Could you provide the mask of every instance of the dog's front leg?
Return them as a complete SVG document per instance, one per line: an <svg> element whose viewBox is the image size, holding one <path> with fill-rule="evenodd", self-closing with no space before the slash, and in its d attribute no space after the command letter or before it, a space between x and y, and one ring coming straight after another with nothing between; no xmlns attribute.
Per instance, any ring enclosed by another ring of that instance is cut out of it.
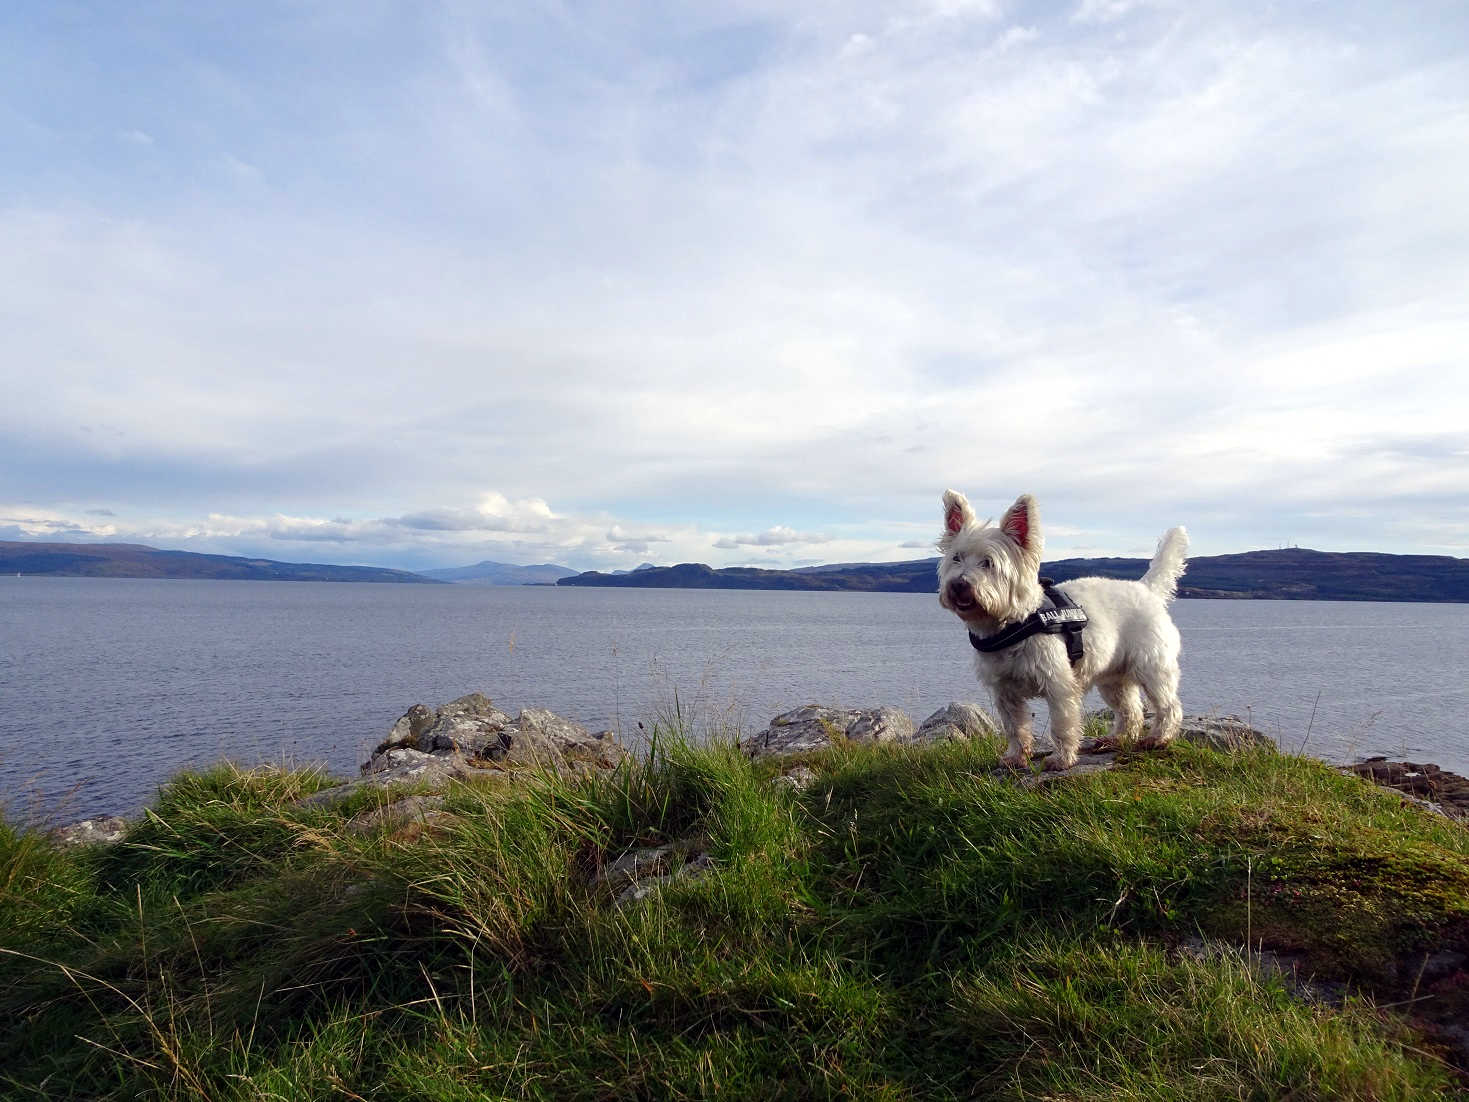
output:
<svg viewBox="0 0 1469 1102"><path fill-rule="evenodd" d="M1057 749L1044 761L1047 770L1061 770L1069 768L1077 762L1081 728L1081 694L1068 670L1063 678L1057 678L1049 684L1046 696L1050 717L1051 734Z"/></svg>
<svg viewBox="0 0 1469 1102"><path fill-rule="evenodd" d="M996 703L1001 725L1009 745L1001 763L1014 768L1023 768L1028 765L1033 743L1029 708L1025 697L996 693Z"/></svg>

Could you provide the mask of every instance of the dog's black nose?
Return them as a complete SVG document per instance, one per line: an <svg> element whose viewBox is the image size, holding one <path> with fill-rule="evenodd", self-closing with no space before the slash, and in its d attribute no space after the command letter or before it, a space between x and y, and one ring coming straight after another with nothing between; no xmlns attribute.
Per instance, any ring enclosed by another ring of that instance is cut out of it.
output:
<svg viewBox="0 0 1469 1102"><path fill-rule="evenodd" d="M971 603L974 599L972 586L962 579L954 579L948 585L948 596L952 602L962 604Z"/></svg>

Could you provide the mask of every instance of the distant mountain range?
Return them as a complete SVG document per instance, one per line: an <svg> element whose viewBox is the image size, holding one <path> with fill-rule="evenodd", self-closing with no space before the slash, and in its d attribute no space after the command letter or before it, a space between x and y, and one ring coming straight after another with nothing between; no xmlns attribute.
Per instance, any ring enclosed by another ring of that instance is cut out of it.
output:
<svg viewBox="0 0 1469 1102"><path fill-rule="evenodd" d="M1321 552L1307 549L1283 549L1191 558L1180 586L1180 597L1199 598L1469 602L1469 559L1435 556ZM937 592L936 558L895 563L842 565L823 569L769 570L750 568L715 569L703 564L685 564L618 575L589 572L559 580L558 585L785 590L856 590L894 592ZM1081 575L1140 579L1149 561L1129 558L1077 558L1043 563L1042 574L1061 582Z"/></svg>
<svg viewBox="0 0 1469 1102"><path fill-rule="evenodd" d="M659 568L646 563L629 572L576 572L558 565L519 566L487 561L466 567L413 572L383 568L301 563L157 549L136 544L89 544L0 541L0 574L103 577L400 582L499 585L550 584L577 586L910 592L937 592L936 558L893 563L850 563L786 570L739 567L718 569L691 563ZM1469 602L1469 559L1435 556L1321 552L1307 549L1283 549L1191 558L1179 589L1185 598L1278 599L1434 602ZM1042 573L1059 581L1086 575L1139 579L1145 571L1148 560L1128 558L1076 558L1043 563Z"/></svg>
<svg viewBox="0 0 1469 1102"><path fill-rule="evenodd" d="M653 567L626 574L606 574L593 571L560 580L557 584L565 586L613 586L639 588L712 588L727 589L862 590L913 592L936 591L935 560L889 564L855 564L823 571L808 568L797 570L771 570L748 567L713 568L704 564L687 563L669 567Z"/></svg>
<svg viewBox="0 0 1469 1102"><path fill-rule="evenodd" d="M88 544L0 541L0 574L133 578L210 579L420 583L433 584L433 580L412 572L381 568L280 562L272 560L165 550L134 544Z"/></svg>
<svg viewBox="0 0 1469 1102"><path fill-rule="evenodd" d="M556 564L523 566L486 560L470 566L413 572L386 568L300 563L159 549L139 544L74 543L0 541L0 576L13 574L84 577L375 582L447 583L502 586L551 585L578 572ZM617 571L615 577L656 569L646 562L630 571Z"/></svg>
<svg viewBox="0 0 1469 1102"><path fill-rule="evenodd" d="M504 585L553 585L565 578L576 576L579 572L568 567L552 564L521 566L486 560L468 567L434 569L419 571L423 576L439 581L461 584ZM658 568L649 563L644 563L630 570L616 570L609 572L610 576L624 576Z"/></svg>
<svg viewBox="0 0 1469 1102"><path fill-rule="evenodd" d="M559 579L575 575L579 572L570 568L552 564L521 566L491 561L483 561L471 566L424 570L419 572L425 577L439 581L463 584L494 585L516 585L555 584Z"/></svg>

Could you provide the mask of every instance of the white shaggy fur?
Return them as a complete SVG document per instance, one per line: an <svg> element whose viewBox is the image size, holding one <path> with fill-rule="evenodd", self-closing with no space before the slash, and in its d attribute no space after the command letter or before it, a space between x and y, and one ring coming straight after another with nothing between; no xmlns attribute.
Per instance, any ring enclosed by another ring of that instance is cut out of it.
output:
<svg viewBox="0 0 1469 1102"><path fill-rule="evenodd" d="M1131 741L1141 728L1142 713L1139 690L1146 694L1156 714L1149 737L1139 745L1162 746L1176 735L1182 713L1178 697L1180 636L1166 609L1185 567L1188 542L1185 528L1176 527L1163 534L1149 568L1141 582L1091 577L1067 581L1057 586L1087 613L1083 659L1073 669L1060 636L1037 634L1009 648L991 653L976 652L976 672L993 694L1009 747L1003 761L1014 766L1027 765L1033 744L1027 700L1042 696L1047 700L1056 751L1045 760L1047 769L1063 769L1075 764L1080 740L1082 697L1094 684L1115 715L1113 735ZM943 554L938 567L940 604L954 612L976 636L987 636L1030 615L1043 603L1038 574L1044 546L1036 503L1029 494L1021 495L995 526L979 522L964 495L949 489L943 496L945 527L937 546Z"/></svg>

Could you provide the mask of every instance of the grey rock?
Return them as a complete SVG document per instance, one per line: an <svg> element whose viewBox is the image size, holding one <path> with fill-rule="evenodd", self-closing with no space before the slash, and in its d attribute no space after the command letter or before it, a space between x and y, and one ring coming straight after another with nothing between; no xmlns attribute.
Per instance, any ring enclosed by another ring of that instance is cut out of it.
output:
<svg viewBox="0 0 1469 1102"><path fill-rule="evenodd" d="M1024 787L1038 787L1063 778L1069 778L1103 771L1112 767L1115 762L1116 752L1090 753L1084 751L1079 754L1076 762L1064 770L1044 770L1034 773L1027 771L1015 771L1006 767L997 771L997 775L1015 774ZM1045 754L1036 754L1032 761L1044 765Z"/></svg>
<svg viewBox="0 0 1469 1102"><path fill-rule="evenodd" d="M1232 751L1256 747L1275 749L1276 744L1273 740L1238 717L1231 715L1185 715L1182 720L1178 737L1191 743L1223 751Z"/></svg>
<svg viewBox="0 0 1469 1102"><path fill-rule="evenodd" d="M816 781L818 774L808 766L798 765L775 777L771 782L774 786L786 788L794 792L803 791Z"/></svg>
<svg viewBox="0 0 1469 1102"><path fill-rule="evenodd" d="M777 715L764 729L742 743L743 753L752 758L795 755L820 750L840 741L883 742L918 745L947 740L997 737L999 727L989 712L970 702L953 702L930 715L915 732L911 719L896 708L843 709L811 704ZM1183 716L1179 738L1224 751L1258 746L1274 749L1274 741L1236 716ZM1104 767L1103 758L1094 754L1092 759L1059 774L1074 775ZM1103 709L1088 716L1111 720L1111 710ZM1108 740L1092 741L1088 745L1100 751ZM1105 750L1115 752L1116 746L1106 746Z"/></svg>
<svg viewBox="0 0 1469 1102"><path fill-rule="evenodd" d="M684 844L675 843L653 849L636 851L619 859L609 870L622 866L619 879L609 879L604 882L614 891L618 891L613 905L619 909L642 901L671 883L704 875L714 867L713 859L705 852L690 853Z"/></svg>
<svg viewBox="0 0 1469 1102"><path fill-rule="evenodd" d="M434 752L455 752L470 756L482 756L495 760L504 754L505 741L503 736L504 730L511 722L510 716L492 709L488 714L453 713L440 715L434 726L420 739L420 746Z"/></svg>
<svg viewBox="0 0 1469 1102"><path fill-rule="evenodd" d="M59 846L79 846L105 844L110 844L120 841L125 836L128 825L126 820L116 816L85 820L57 828L49 832L50 839Z"/></svg>
<svg viewBox="0 0 1469 1102"><path fill-rule="evenodd" d="M1186 716L1182 719L1178 738L1221 751L1232 751L1255 746L1276 748L1272 740L1234 716ZM1036 773L1022 772L1018 774L1021 784L1028 786L1043 785L1057 779L1079 776L1111 768L1121 747L1113 737L1107 736L1099 739L1082 739L1078 761L1068 769ZM1034 756L1035 763L1042 763L1047 755L1042 753ZM1110 709L1098 713L1111 720Z"/></svg>
<svg viewBox="0 0 1469 1102"><path fill-rule="evenodd" d="M428 810L420 814L398 824L390 836L393 840L401 842L411 842L427 835L443 834L461 821L459 816L447 810Z"/></svg>
<svg viewBox="0 0 1469 1102"><path fill-rule="evenodd" d="M1191 743L1223 751L1233 751L1257 746L1272 749L1276 747L1274 740L1235 715L1183 715L1177 738ZM1087 720L1099 719L1111 724L1115 715L1110 708L1102 708L1087 714ZM1138 733L1145 738L1153 721L1153 711L1144 709L1142 730Z"/></svg>
<svg viewBox="0 0 1469 1102"><path fill-rule="evenodd" d="M405 783L441 787L456 779L478 772L461 756L450 754L442 755L430 754L404 747L386 750L368 763L366 775L360 779L320 791L297 801L298 806L309 807L333 804L366 786L387 787Z"/></svg>
<svg viewBox="0 0 1469 1102"><path fill-rule="evenodd" d="M376 746L369 757L369 761L361 766L361 772L367 772L372 761L388 750L403 747L419 748L419 740L426 731L431 728L437 717L437 713L421 704L415 704L396 721L386 738Z"/></svg>
<svg viewBox="0 0 1469 1102"><path fill-rule="evenodd" d="M374 756L363 768L364 774L380 774L412 764L429 762L433 760L433 755L413 748L400 746L390 748Z"/></svg>
<svg viewBox="0 0 1469 1102"><path fill-rule="evenodd" d="M914 739L915 725L911 717L894 707L883 706L875 709L863 710L846 729L846 739L856 742L906 742Z"/></svg>
<svg viewBox="0 0 1469 1102"><path fill-rule="evenodd" d="M1403 799L1413 802L1450 817L1469 820L1469 778L1443 769L1435 764L1391 761L1379 756L1363 762L1342 767L1343 771L1353 773L1378 785L1397 791Z"/></svg>
<svg viewBox="0 0 1469 1102"><path fill-rule="evenodd" d="M376 752L399 746L414 746L422 734L432 726L436 718L436 712L422 704L414 704L396 722L387 737Z"/></svg>
<svg viewBox="0 0 1469 1102"><path fill-rule="evenodd" d="M767 728L743 743L743 751L752 758L777 755L789 755L822 749L831 745L834 736L843 738L848 727L859 714L854 710L838 709L811 704L778 715L771 720Z"/></svg>
<svg viewBox="0 0 1469 1102"><path fill-rule="evenodd" d="M473 692L433 712L418 705L395 724L393 733L361 768L363 780L334 788L301 802L306 805L332 803L367 783L382 786L405 782L440 786L455 778L476 775L504 778L523 768L549 768L570 775L614 768L628 753L612 731L590 733L584 727L544 709L524 709L515 720L495 708L487 696ZM400 741L412 736L417 745L405 745ZM423 728L425 715L433 721Z"/></svg>
<svg viewBox="0 0 1469 1102"><path fill-rule="evenodd" d="M507 767L542 766L558 767L583 764L599 768L612 768L628 753L611 732L605 731L593 734L584 727L544 709L523 709L516 719L499 732L508 742L503 743L503 752L497 760Z"/></svg>
<svg viewBox="0 0 1469 1102"><path fill-rule="evenodd" d="M641 901L667 885L679 881L698 878L706 874L714 868L714 861L707 853L699 853L667 874L638 882L630 886L621 893L614 903L619 908Z"/></svg>
<svg viewBox="0 0 1469 1102"><path fill-rule="evenodd" d="M445 805L443 795L426 794L408 796L379 807L367 810L354 817L347 825L347 831L356 834L365 834L387 825L399 825L409 822L427 822Z"/></svg>
<svg viewBox="0 0 1469 1102"><path fill-rule="evenodd" d="M678 846L671 843L655 847L646 847L632 850L598 872L592 879L592 885L619 892L637 881L666 874L671 866Z"/></svg>
<svg viewBox="0 0 1469 1102"><path fill-rule="evenodd" d="M377 772L371 779L374 784L387 785L409 781L432 784L441 784L472 772L472 768L463 758L453 755L425 755L406 749L388 752L388 759L398 758L387 767Z"/></svg>
<svg viewBox="0 0 1469 1102"><path fill-rule="evenodd" d="M438 709L433 724L419 736L416 748L427 751L449 751L474 752L469 747L487 745L510 720L508 716L494 707L493 702L484 694L476 692L462 696Z"/></svg>
<svg viewBox="0 0 1469 1102"><path fill-rule="evenodd" d="M491 699L481 692L472 692L456 699L441 707L437 713L439 717L460 715L465 716L488 716L499 714Z"/></svg>
<svg viewBox="0 0 1469 1102"><path fill-rule="evenodd" d="M659 877L648 881L639 882L631 885L618 895L613 905L619 909L640 902L653 894L666 882L667 878Z"/></svg>
<svg viewBox="0 0 1469 1102"><path fill-rule="evenodd" d="M913 738L914 743L927 743L960 739L986 738L998 734L998 724L985 710L972 703L955 701L932 713L919 727Z"/></svg>
<svg viewBox="0 0 1469 1102"><path fill-rule="evenodd" d="M742 744L743 753L752 758L793 755L822 749L842 740L862 742L905 742L914 736L913 720L898 709L887 707L867 709L840 709L811 704L780 714L772 719L768 727Z"/></svg>

